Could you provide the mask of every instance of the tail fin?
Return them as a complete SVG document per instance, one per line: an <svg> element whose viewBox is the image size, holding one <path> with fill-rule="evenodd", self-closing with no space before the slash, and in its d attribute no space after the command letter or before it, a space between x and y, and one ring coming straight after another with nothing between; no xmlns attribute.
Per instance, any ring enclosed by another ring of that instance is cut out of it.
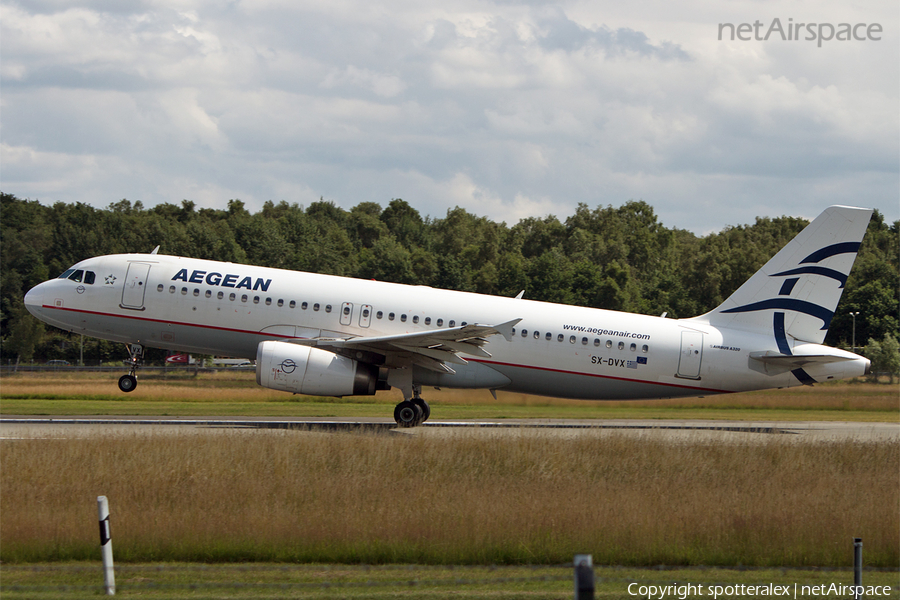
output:
<svg viewBox="0 0 900 600"><path fill-rule="evenodd" d="M797 340L821 344L824 340L873 211L868 209L832 205L813 221L745 283L717 308L696 319L707 321L714 326L755 331L774 331L779 347L784 354L791 354L790 350L785 351L788 335Z"/></svg>

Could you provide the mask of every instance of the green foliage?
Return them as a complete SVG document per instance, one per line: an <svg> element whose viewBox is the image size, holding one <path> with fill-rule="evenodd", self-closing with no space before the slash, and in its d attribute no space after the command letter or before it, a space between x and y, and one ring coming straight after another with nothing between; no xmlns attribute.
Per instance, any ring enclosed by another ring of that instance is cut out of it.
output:
<svg viewBox="0 0 900 600"><path fill-rule="evenodd" d="M455 207L442 218L424 218L403 199L392 199L384 209L375 202L363 202L348 211L322 199L305 208L294 203L267 201L259 212L251 214L240 199L230 199L225 210L199 208L190 200L148 208L124 198L101 210L81 203L46 206L3 193L0 197L0 356L5 360L25 359L32 353L37 360L71 356L72 341L62 350L68 336L52 328L43 329L25 311L22 299L28 289L88 257L113 253L148 252L158 245L163 253L515 297L521 290L531 299L682 318L704 313L718 305L807 224L792 217L758 218L752 225L737 225L703 237L662 225L649 203L631 200L618 207L579 204L574 214L561 221L556 216L528 217L509 227ZM898 293L900 286L900 221L891 225L876 211L825 343L850 347L852 335L851 311L860 313L856 320L856 341L896 339L899 326ZM85 344L85 359L116 359L123 351L119 345Z"/></svg>
<svg viewBox="0 0 900 600"><path fill-rule="evenodd" d="M876 380L879 374L887 373L890 378L890 383L893 384L893 379L895 375L900 375L900 343L893 335L887 334L881 342L874 339L869 339L867 344L862 350L862 354L872 361L872 381Z"/></svg>

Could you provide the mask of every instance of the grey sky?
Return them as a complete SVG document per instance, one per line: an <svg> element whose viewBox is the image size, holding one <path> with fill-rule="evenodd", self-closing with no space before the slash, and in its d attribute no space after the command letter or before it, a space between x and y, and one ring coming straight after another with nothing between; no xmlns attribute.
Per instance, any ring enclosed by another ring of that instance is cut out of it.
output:
<svg viewBox="0 0 900 600"><path fill-rule="evenodd" d="M403 198L425 215L441 218L453 205L511 224L526 216L570 215L579 201L592 207L642 199L653 205L664 224L704 233L766 215L815 216L830 203L878 207L890 221L900 218L900 68L897 33L900 17L897 1L807 2L559 2L448 0L442 3L266 0L224 2L86 1L0 2L0 185L3 191L47 203L79 201L102 207L125 197L151 205L188 199L206 207L224 207L230 198L240 198L254 211L267 200L309 203L323 197L347 209L361 202ZM880 41L734 40L718 40L719 23L764 23L763 32L777 17L782 23L881 24Z"/></svg>

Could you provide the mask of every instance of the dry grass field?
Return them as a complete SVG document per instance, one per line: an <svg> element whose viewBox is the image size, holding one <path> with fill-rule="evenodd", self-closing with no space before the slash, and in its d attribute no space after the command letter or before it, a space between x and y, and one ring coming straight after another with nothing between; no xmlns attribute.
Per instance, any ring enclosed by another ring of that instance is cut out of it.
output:
<svg viewBox="0 0 900 600"><path fill-rule="evenodd" d="M252 433L203 436L180 434L131 434L62 439L5 440L0 445L0 559L5 564L27 561L85 560L97 557L96 496L110 497L115 554L120 561L279 561L360 563L487 564L552 564L569 562L575 552L592 553L596 564L842 566L848 563L849 539L863 536L868 566L897 567L900 556L900 445L892 442L795 442L783 435L726 444L701 439L676 442L604 431L569 437L511 431L501 435L477 432L438 436L374 435L260 431Z"/></svg>
<svg viewBox="0 0 900 600"><path fill-rule="evenodd" d="M900 560L900 446L895 442L797 442L788 436L766 436L724 444L701 438L673 441L650 435L595 431L564 437L508 429L503 435L483 431L435 436L381 435L262 431L208 436L168 433L0 441L0 563L89 560L97 558L96 496L109 496L117 561L283 561L308 563L553 564L570 562L574 553L592 553L596 564L677 565L847 566L850 539L864 537L866 565L896 568ZM195 376L144 376L134 394L121 394L114 385L119 373L84 374L73 372L0 376L0 414L94 414L390 417L397 393L360 398L307 398L259 388L252 372L223 371ZM436 418L603 418L900 421L897 387L883 384L845 383L702 398L630 402L584 402L499 393L426 390Z"/></svg>

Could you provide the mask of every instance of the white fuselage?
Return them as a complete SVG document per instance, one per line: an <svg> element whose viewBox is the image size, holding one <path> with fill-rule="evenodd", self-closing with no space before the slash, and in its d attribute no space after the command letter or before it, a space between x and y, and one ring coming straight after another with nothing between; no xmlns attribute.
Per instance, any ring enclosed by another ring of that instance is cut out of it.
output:
<svg viewBox="0 0 900 600"><path fill-rule="evenodd" d="M72 267L94 274L93 283L58 278L38 285L25 296L29 310L41 319L63 329L103 339L193 353L255 358L260 341L327 337L369 337L418 332L475 323L494 324L521 318L510 341L494 334L485 347L492 357L465 357L469 364L453 365L454 374L415 369L416 384L463 388L487 388L579 399L630 399L701 395L797 385L801 382L786 369L772 370L750 356L751 352L780 351L771 333L715 328L701 318L680 320L430 288L161 255L135 254L91 258ZM866 371L866 359L833 348L792 342L794 354L842 353L842 361L808 367L806 372L816 381L860 375Z"/></svg>

